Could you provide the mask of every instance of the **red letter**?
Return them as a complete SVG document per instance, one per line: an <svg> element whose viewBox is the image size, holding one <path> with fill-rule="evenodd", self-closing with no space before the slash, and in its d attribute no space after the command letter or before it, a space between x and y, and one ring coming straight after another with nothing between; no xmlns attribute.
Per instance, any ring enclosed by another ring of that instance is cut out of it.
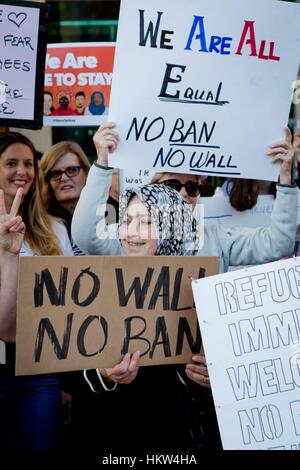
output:
<svg viewBox="0 0 300 470"><path fill-rule="evenodd" d="M237 49L236 54L241 55L242 55L241 50L244 44L244 42L249 28L250 38L246 40L246 44L250 44L251 49L251 53L250 56L257 56L256 47L255 35L254 30L254 21L249 21L245 20L245 23L241 38Z"/></svg>
<svg viewBox="0 0 300 470"><path fill-rule="evenodd" d="M259 52L258 58L260 59L267 60L269 59L269 56L268 55L264 55L264 51L266 43L266 40L262 40L261 43L260 47Z"/></svg>
<svg viewBox="0 0 300 470"><path fill-rule="evenodd" d="M272 55L274 54L274 42L270 42L270 57L269 55L270 60L280 61L278 60L280 60L280 56L276 56Z"/></svg>

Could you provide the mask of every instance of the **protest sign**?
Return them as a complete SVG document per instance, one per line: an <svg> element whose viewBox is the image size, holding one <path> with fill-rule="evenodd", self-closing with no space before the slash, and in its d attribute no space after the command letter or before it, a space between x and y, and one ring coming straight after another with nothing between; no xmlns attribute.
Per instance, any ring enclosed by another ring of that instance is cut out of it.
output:
<svg viewBox="0 0 300 470"><path fill-rule="evenodd" d="M152 170L144 169L137 169L133 170L126 169L122 170L122 178L123 188L126 188L134 186L141 186L149 183L153 175L153 171Z"/></svg>
<svg viewBox="0 0 300 470"><path fill-rule="evenodd" d="M120 12L109 119L117 123L117 129L121 137L117 150L110 157L110 166L133 169L139 167L150 168L156 171L165 171L271 180L278 180L278 167L265 156L268 145L283 138L291 104L292 84L297 74L299 58L297 52L300 47L300 5L272 0L260 1L243 1L241 9L241 0L230 0L226 2L226 14L219 14L224 8L223 0L192 0L188 2L160 0L122 0Z"/></svg>
<svg viewBox="0 0 300 470"><path fill-rule="evenodd" d="M48 13L48 7L37 2L7 1L0 1L0 126L9 126L36 129L42 128L43 116L43 88L46 45L46 21Z"/></svg>
<svg viewBox="0 0 300 470"><path fill-rule="evenodd" d="M291 450L300 448L300 402L299 398L300 376L300 310L299 306L300 290L300 259L296 258L253 267L233 272L193 281L192 286L210 379L222 442L224 449L286 449Z"/></svg>
<svg viewBox="0 0 300 470"><path fill-rule="evenodd" d="M48 44L47 49L45 71L44 110L44 124L55 126L80 126L89 125L98 126L107 119L110 95L115 48L114 43L67 43L63 44Z"/></svg>
<svg viewBox="0 0 300 470"><path fill-rule="evenodd" d="M215 257L139 257L86 256L82 257L21 257L17 306L16 373L21 375L114 366L120 359L122 354L139 350L141 354L141 365L168 364L189 362L193 353L200 352L201 338L198 329L189 275L195 278L216 274L219 270L219 259Z"/></svg>

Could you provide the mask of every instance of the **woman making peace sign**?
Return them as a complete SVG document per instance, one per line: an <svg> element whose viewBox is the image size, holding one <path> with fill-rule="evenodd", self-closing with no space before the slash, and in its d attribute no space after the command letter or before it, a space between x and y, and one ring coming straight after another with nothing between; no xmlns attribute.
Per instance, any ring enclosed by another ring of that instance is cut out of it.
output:
<svg viewBox="0 0 300 470"><path fill-rule="evenodd" d="M60 391L57 378L53 375L14 377L17 282L19 255L73 255L65 227L47 214L40 201L37 160L34 146L25 136L14 132L0 134L0 272L1 276L0 293L0 338L6 345L5 361L0 361L0 451L48 451L55 447L59 421Z"/></svg>

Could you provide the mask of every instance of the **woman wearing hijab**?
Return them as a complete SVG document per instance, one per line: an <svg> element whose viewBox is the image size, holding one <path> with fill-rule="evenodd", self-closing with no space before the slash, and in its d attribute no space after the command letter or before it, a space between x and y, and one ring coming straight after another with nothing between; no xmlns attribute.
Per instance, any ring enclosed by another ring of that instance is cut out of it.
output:
<svg viewBox="0 0 300 470"><path fill-rule="evenodd" d="M291 169L295 152L290 131L285 129L285 141L272 144L268 152L273 162L280 162L280 172L276 198L271 219L271 224L267 227L248 228L244 227L236 227L228 229L213 224L204 227L204 238L196 254L200 256L218 256L220 260L220 272L226 272L229 265L233 266L259 264L274 261L289 255L293 252L297 220L297 189L295 185L291 185ZM111 183L112 169L108 167L108 153L114 151L118 144L119 136L115 129L115 123L108 122L101 126L93 137L98 158L90 170L86 185L82 192L73 217L72 228L73 239L86 254L118 255L123 254L123 250L118 239L117 225L106 226L104 217L106 197ZM209 380L203 357L199 355L193 359L196 363L188 364L186 370L188 377L204 387L210 387ZM160 184L165 187L165 180L160 177ZM185 200L189 202L185 194L180 191Z"/></svg>
<svg viewBox="0 0 300 470"><path fill-rule="evenodd" d="M127 189L121 198L119 232L120 242L125 255L130 256L147 256L151 255L178 256L194 255L197 251L198 247L198 235L196 221L192 215L190 208L178 192L171 188L156 184L151 185L149 184L141 187ZM134 227L134 221L137 225L139 220L153 229L153 234L145 232L145 238L141 240L141 227Z"/></svg>
<svg viewBox="0 0 300 470"><path fill-rule="evenodd" d="M269 153L273 162L280 161L280 182L277 186L277 197L275 202L270 226L265 228L260 227L253 229L238 227L229 230L218 226L204 227L204 244L195 254L203 256L220 256L220 272L228 270L228 265L257 264L275 260L287 256L292 252L295 237L297 206L297 189L291 186L291 169L294 153L290 133L286 130L286 140L272 146ZM94 137L98 158L90 170L86 185L82 192L74 214L72 225L72 233L74 241L88 254L117 255L126 253L125 244L122 240L122 231L120 226L120 242L116 225L106 226L104 218L105 208L105 203L111 180L112 169L108 167L108 154L116 149L119 137L114 128L115 123L107 123L100 127ZM102 379L111 380L115 383L125 383L132 382L132 387L149 368L144 368L137 375L138 357L136 353L131 356L125 356L122 361L109 371L105 370L98 374L98 382ZM201 396L204 387L210 387L207 369L205 365L203 356L195 355L192 363L187 365L181 376L185 384L194 382L197 388L197 397ZM134 249L143 244L143 240L131 240L130 247ZM167 431L161 442L167 443ZM157 416L157 422L162 423L162 416ZM165 189L167 185L161 180L161 187ZM167 366L163 366L162 371L168 372ZM142 407L148 409L147 400ZM200 426L196 426L199 437ZM206 429L204 435L205 439L208 435ZM186 411L189 406L184 406ZM160 431L164 426L161 424Z"/></svg>
<svg viewBox="0 0 300 470"><path fill-rule="evenodd" d="M297 219L297 189L295 185L291 185L291 169L295 150L292 144L290 131L286 128L286 136L285 140L272 145L268 153L274 163L279 162L280 166L279 182L277 186L277 196L275 201L270 225L266 227L249 228L241 227L235 227L230 230L213 224L204 227L204 240L197 253L200 256L220 256L220 272L226 272L229 265L233 266L259 264L274 261L290 255L293 250ZM108 254L121 255L123 251L117 237L116 226L105 227L103 214L106 207L104 203L111 181L112 169L108 167L108 154L116 149L119 138L118 134L115 130L115 124L108 122L101 126L94 136L94 142L96 147L98 158L91 168L86 185L82 192L73 217L72 230L73 239L86 254ZM159 182L164 186L165 181Z"/></svg>
<svg viewBox="0 0 300 470"><path fill-rule="evenodd" d="M105 113L106 107L104 101L104 96L102 92L98 91L94 92L93 92L90 98L90 103L88 107L85 110L84 114L87 115L101 115Z"/></svg>
<svg viewBox="0 0 300 470"><path fill-rule="evenodd" d="M198 407L200 394L202 406L204 401L209 399L200 387L188 379L183 366L173 365L155 366L138 368L140 352L136 351L132 354L126 354L114 368L84 371L86 390L80 395L74 393L72 414L74 439L79 438L78 446L92 452L100 453L116 452L118 456L122 450L129 455L136 455L140 452L164 452L168 451L185 452L194 452L202 446L209 447L210 443L203 441L209 439L208 432L203 437L201 412ZM155 184L129 189L122 195L120 205L119 242L124 254L128 256L178 256L194 255L198 249L198 235L196 222L188 205L176 190L171 188ZM90 433L91 419L101 424L98 430ZM79 429L85 429L84 436ZM85 406L81 407L84 400Z"/></svg>

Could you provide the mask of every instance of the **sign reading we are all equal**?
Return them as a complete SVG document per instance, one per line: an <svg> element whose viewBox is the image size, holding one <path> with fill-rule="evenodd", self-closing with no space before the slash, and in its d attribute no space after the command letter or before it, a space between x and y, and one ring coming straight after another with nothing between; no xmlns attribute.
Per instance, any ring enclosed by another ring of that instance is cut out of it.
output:
<svg viewBox="0 0 300 470"><path fill-rule="evenodd" d="M278 170L265 155L268 145L283 138L283 130L287 123L291 103L292 83L297 74L300 37L298 25L300 17L299 5L270 0L264 2L231 0L226 3L226 14L219 13L225 8L222 0L184 2L180 0L170 2L154 0L150 2L133 0L122 0L121 5L109 116L109 120L115 122L121 138L117 150L109 157L112 167L135 168L143 154L143 166L154 170L272 180L277 180Z"/></svg>

